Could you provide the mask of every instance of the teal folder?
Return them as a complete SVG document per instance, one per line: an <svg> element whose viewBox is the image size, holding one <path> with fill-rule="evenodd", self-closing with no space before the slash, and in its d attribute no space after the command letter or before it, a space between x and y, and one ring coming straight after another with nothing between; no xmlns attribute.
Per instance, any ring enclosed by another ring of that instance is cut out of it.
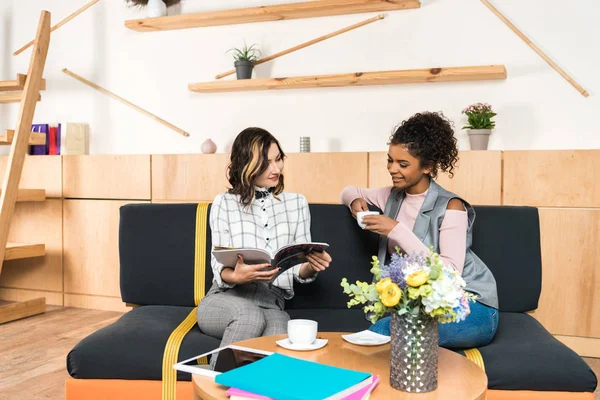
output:
<svg viewBox="0 0 600 400"><path fill-rule="evenodd" d="M326 365L290 357L276 353L271 355L252 363L218 375L215 380L218 384L239 389L279 400L314 400L337 399L345 396L339 394L351 388L351 392L371 383L371 374Z"/></svg>

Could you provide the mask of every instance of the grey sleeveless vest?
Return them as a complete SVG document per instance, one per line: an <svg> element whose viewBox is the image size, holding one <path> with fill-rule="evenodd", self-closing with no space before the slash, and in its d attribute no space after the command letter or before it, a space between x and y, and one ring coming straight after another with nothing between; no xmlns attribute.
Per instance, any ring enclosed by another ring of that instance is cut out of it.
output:
<svg viewBox="0 0 600 400"><path fill-rule="evenodd" d="M473 207L459 196L444 189L433 180L431 180L429 189L414 225L413 232L427 247L432 246L435 252L439 254L439 232L449 201L454 198L460 199L464 204L468 214L468 224L465 263L462 276L466 283L466 290L477 295L477 301L491 307L498 308L498 300L496 282L494 276L481 259L471 250L473 225L475 214ZM405 191L393 189L386 203L384 214L391 218L396 220L401 205L405 197ZM387 249L389 240L384 236L380 236L378 257L381 263L385 263L389 259Z"/></svg>

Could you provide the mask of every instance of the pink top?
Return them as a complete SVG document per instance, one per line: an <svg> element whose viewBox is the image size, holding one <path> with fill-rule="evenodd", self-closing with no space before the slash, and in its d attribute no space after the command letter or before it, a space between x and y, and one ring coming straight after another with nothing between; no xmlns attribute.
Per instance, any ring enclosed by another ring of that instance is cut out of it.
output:
<svg viewBox="0 0 600 400"><path fill-rule="evenodd" d="M466 235L468 227L468 217L466 211L456 210L447 210L440 228L439 243L440 256L444 264L451 266L462 273L464 267L466 248ZM396 246L400 247L405 253L410 254L414 252L428 252L429 250L417 237L412 231L416 220L427 193L427 191L421 194L413 195L407 193L399 211L397 218L398 223L388 236L388 252L394 252ZM349 207L355 199L361 198L383 210L393 187L386 187L374 189L365 189L351 186L344 189L341 195L341 202Z"/></svg>

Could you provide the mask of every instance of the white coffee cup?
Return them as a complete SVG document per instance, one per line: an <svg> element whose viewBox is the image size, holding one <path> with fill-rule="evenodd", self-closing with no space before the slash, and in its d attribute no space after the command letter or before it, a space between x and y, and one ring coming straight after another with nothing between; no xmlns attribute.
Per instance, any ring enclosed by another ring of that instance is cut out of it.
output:
<svg viewBox="0 0 600 400"><path fill-rule="evenodd" d="M357 213L357 221L359 226L363 229L367 228L366 227L366 226L363 222L363 217L367 215L377 215L381 214L377 211L363 211Z"/></svg>
<svg viewBox="0 0 600 400"><path fill-rule="evenodd" d="M316 321L304 319L294 319L288 321L288 337L290 342L294 344L301 345L307 345L311 344L316 341L318 329L318 324Z"/></svg>

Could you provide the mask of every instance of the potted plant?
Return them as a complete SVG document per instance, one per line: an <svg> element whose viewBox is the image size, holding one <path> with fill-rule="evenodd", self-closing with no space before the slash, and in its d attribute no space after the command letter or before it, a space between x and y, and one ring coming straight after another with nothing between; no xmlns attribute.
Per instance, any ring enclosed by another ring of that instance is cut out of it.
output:
<svg viewBox="0 0 600 400"><path fill-rule="evenodd" d="M260 51L256 48L255 49L256 44L254 44L249 47L244 43L244 47L240 49L236 48L229 50L234 52L233 56L235 61L234 64L236 71L237 79L249 79L251 78L254 65L260 55Z"/></svg>
<svg viewBox="0 0 600 400"><path fill-rule="evenodd" d="M167 7L176 4L180 3L180 0L126 0L127 6L143 7L147 7L147 17L150 18L165 16L167 15Z"/></svg>
<svg viewBox="0 0 600 400"><path fill-rule="evenodd" d="M490 135L495 126L495 122L491 119L498 114L493 113L492 106L486 103L477 103L469 106L462 111L463 114L467 115L468 125L464 126L463 129L468 129L467 133L468 133L470 142L471 150L487 150Z"/></svg>

